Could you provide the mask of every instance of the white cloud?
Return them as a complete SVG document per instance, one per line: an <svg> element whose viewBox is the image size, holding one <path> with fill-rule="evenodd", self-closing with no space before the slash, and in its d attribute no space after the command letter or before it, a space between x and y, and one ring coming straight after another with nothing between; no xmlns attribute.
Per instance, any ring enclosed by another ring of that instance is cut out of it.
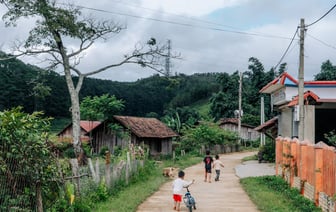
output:
<svg viewBox="0 0 336 212"><path fill-rule="evenodd" d="M248 1L249 0L212 0L208 1L200 0L168 0L164 1L152 0L140 0L141 3L144 7L149 8L156 9L160 9L165 12L178 14L182 14L192 16L203 16L221 8L236 6L240 4L242 4Z"/></svg>
<svg viewBox="0 0 336 212"><path fill-rule="evenodd" d="M278 62L287 47L294 32L299 23L301 18L305 18L306 23L311 23L320 17L335 4L333 0L326 0L322 2L318 0L308 0L304 3L290 0L278 1L260 0L256 1L244 0L212 0L208 1L200 0L136 0L132 1L120 0L108 0L86 1L74 0L75 4L98 9L106 12L98 12L94 10L84 9L84 13L93 13L97 18L111 19L122 24L127 24L127 29L123 30L118 34L114 35L106 42L98 42L88 51L80 66L82 70L92 70L108 64L118 62L124 54L129 53L138 41L146 42L150 37L155 37L158 42L165 43L169 38L172 42L172 50L181 53L183 60L172 60L173 65L172 72L188 74L207 72L226 72L231 73L237 70L246 71L248 67L248 57L256 57L261 61L267 71ZM318 23L308 28L305 44L305 78L310 79L319 72L321 64L328 59L336 66L336 41L333 37L336 33L336 9ZM133 65L125 65L94 77L122 81L132 81L152 75L153 71ZM25 20L15 28L6 28L0 24L1 39L0 43L7 47L14 38L23 37L30 26L29 21ZM297 39L282 62L288 62L288 71L297 78L299 51ZM0 13L5 10L0 4ZM218 24L210 24L205 22L215 22ZM33 59L26 60L34 64ZM289 39L275 38L277 37L285 37Z"/></svg>

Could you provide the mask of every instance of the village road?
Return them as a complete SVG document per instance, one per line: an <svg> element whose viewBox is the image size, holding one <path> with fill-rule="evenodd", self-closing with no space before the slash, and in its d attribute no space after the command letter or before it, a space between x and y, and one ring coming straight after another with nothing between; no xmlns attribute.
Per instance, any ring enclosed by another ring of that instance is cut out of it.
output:
<svg viewBox="0 0 336 212"><path fill-rule="evenodd" d="M197 210L194 212L206 212L210 211L215 212L255 212L259 211L239 184L239 176L241 177L267 175L275 174L274 165L260 164L256 162L250 162L246 164L242 164L241 159L247 156L256 154L256 152L240 152L238 153L233 153L220 155L220 160L224 163L225 167L221 169L220 181L215 182L214 180L210 183L204 181L204 166L202 162L184 170L186 174L185 176L185 180L190 180L195 179L196 182L190 188L191 194L195 197L197 204ZM172 181L166 183L156 192L143 203L138 208L137 212L162 212L173 211L172 188ZM183 202L181 204L181 211L188 211ZM212 176L214 179L214 172Z"/></svg>

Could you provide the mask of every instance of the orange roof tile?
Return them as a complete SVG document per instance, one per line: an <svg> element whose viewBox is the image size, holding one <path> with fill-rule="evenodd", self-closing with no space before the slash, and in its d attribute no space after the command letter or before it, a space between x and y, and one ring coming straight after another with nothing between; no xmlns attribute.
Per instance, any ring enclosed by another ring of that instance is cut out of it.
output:
<svg viewBox="0 0 336 212"><path fill-rule="evenodd" d="M268 93L269 91L267 90L271 89L272 91L275 90L270 88L273 87L279 87L284 86L287 81L287 78L289 81L287 82L292 82L290 83L293 84L297 85L298 83L299 82L290 75L286 72L285 72L281 74L281 75L277 77L272 81L262 88L259 92L264 92Z"/></svg>
<svg viewBox="0 0 336 212"><path fill-rule="evenodd" d="M308 91L305 92L303 97L305 101L306 100L308 99L308 97L314 98L313 99L317 102L319 101L319 97L313 92L308 90ZM287 104L288 107L296 105L298 105L299 97L298 95L294 97L292 101Z"/></svg>

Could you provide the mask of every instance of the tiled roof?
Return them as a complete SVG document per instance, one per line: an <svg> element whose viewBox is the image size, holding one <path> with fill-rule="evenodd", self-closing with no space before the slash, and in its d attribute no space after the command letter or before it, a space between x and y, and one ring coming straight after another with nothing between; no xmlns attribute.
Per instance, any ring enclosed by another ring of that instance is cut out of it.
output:
<svg viewBox="0 0 336 212"><path fill-rule="evenodd" d="M267 121L255 128L253 129L260 132L261 131L266 130L276 125L278 120L278 117L276 116L271 119Z"/></svg>
<svg viewBox="0 0 336 212"><path fill-rule="evenodd" d="M80 123L80 127L84 130L85 130L86 133L88 133L94 129L99 125L102 123L99 121L93 121L81 120ZM61 135L64 132L69 128L72 128L72 122L70 123L58 133L57 134L57 135Z"/></svg>
<svg viewBox="0 0 336 212"><path fill-rule="evenodd" d="M297 80L286 72L283 73L265 86L258 92L263 93L271 93L285 86L298 86L298 80ZM336 81L305 81L304 84L305 87L335 87L336 85Z"/></svg>
<svg viewBox="0 0 336 212"><path fill-rule="evenodd" d="M83 120L85 121L80 121L80 127L84 129L86 132L90 132L91 131L99 125L100 125L101 122L99 121L89 121Z"/></svg>
<svg viewBox="0 0 336 212"><path fill-rule="evenodd" d="M133 133L140 138L166 138L177 137L178 135L173 130L168 127L163 123L162 122L155 118L132 117L130 117L132 116L113 116L116 120L120 122L123 126L129 129Z"/></svg>
<svg viewBox="0 0 336 212"><path fill-rule="evenodd" d="M270 93L284 86L285 85L298 85L298 81L286 72L284 72L279 76L265 86L258 92L263 93Z"/></svg>
<svg viewBox="0 0 336 212"><path fill-rule="evenodd" d="M305 100L309 100L307 99L311 98L316 102L318 102L319 98L314 92L308 90L308 91L305 92L303 96L304 101ZM296 105L298 105L299 100L299 96L298 95L294 97L292 101L287 104L288 107Z"/></svg>
<svg viewBox="0 0 336 212"><path fill-rule="evenodd" d="M238 125L238 118L224 118L219 121L219 125L223 125L228 123L231 124ZM253 128L255 127L247 124L241 123L241 127L242 126L249 128Z"/></svg>

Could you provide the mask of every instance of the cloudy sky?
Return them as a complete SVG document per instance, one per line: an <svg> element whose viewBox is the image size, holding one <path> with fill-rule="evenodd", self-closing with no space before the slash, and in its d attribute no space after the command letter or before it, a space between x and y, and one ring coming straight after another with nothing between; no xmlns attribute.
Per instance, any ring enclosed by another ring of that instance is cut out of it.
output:
<svg viewBox="0 0 336 212"><path fill-rule="evenodd" d="M302 17L307 25L316 21L335 5L335 1L329 0L307 0L303 1L283 0L189 0L101 0L89 1L71 0L75 4L85 7L84 13L91 14L99 19L110 19L127 27L118 34L111 36L107 42L98 42L88 50L80 65L81 70L93 70L109 64L118 62L124 54L131 52L137 42L145 42L152 37L156 38L157 42L164 44L170 39L173 52L181 54L181 59L172 61L171 73L181 73L189 75L196 73L217 72L223 72L246 71L248 67L248 58L254 57L260 60L266 71L277 65L288 46ZM320 72L320 65L328 59L336 66L336 8L321 20L307 28L304 54L305 80L312 80L315 75ZM133 81L153 75L156 72L129 64L109 70L94 77L116 81ZM7 28L0 22L0 48L8 53L13 40L24 38L33 21L29 20L22 20L16 28ZM283 61L288 63L288 72L297 79L299 66L299 44L297 35ZM34 58L22 58L25 62L41 66ZM0 4L0 14L4 14L5 8Z"/></svg>

